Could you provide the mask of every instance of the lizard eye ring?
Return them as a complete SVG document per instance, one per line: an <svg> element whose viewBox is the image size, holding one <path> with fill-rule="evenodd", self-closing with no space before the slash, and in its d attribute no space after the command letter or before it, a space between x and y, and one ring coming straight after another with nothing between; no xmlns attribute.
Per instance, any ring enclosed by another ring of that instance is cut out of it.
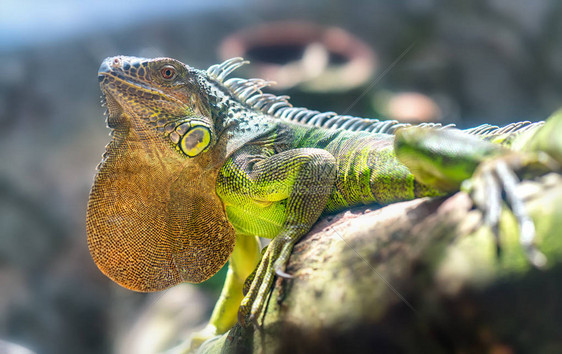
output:
<svg viewBox="0 0 562 354"><path fill-rule="evenodd" d="M208 148L211 142L211 132L208 127L201 125L192 125L191 129L188 130L183 136L180 141L180 148L184 154L190 157L194 157L203 152Z"/></svg>
<svg viewBox="0 0 562 354"><path fill-rule="evenodd" d="M175 78L176 74L176 72L175 68L169 65L165 66L160 70L160 73L163 78L167 80L171 80Z"/></svg>

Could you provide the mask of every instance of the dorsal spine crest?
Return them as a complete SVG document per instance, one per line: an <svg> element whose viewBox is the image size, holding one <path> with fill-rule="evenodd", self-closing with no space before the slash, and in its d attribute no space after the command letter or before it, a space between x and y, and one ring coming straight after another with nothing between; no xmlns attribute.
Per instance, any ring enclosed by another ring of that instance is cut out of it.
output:
<svg viewBox="0 0 562 354"><path fill-rule="evenodd" d="M213 65L206 71L208 77L227 89L231 95L241 103L246 105L259 112L280 119L305 125L330 129L342 129L350 131L359 131L383 134L393 134L398 128L412 126L408 123L404 123L394 120L386 120L370 119L345 115L340 115L334 112L323 112L292 106L288 96L278 96L268 93L263 93L260 89L273 85L275 82L254 78L250 79L230 78L225 81L226 77L240 67L250 62L239 57L235 57L227 60L222 63ZM531 123L528 120L507 125L503 127L487 124L464 130L467 134L484 137L506 134L518 134L536 128L544 122ZM453 123L444 126L440 123L422 123L417 126L444 129L455 127Z"/></svg>

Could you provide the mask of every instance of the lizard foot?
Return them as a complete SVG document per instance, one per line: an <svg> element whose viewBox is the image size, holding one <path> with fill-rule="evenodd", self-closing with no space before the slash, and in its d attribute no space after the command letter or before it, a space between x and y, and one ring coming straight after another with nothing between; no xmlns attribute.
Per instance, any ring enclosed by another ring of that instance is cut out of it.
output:
<svg viewBox="0 0 562 354"><path fill-rule="evenodd" d="M484 162L479 166L472 179L465 181L462 188L469 192L478 208L483 211L485 223L490 226L495 237L498 254L502 251L499 236L499 225L501 213L502 200L504 200L515 218L519 227L519 240L527 258L532 265L538 268L544 267L547 260L543 253L538 250L535 243L535 226L533 221L527 213L524 202L517 192L517 187L520 182L518 175L527 177L531 176L535 177L558 168L555 162L543 154L516 154L498 157Z"/></svg>
<svg viewBox="0 0 562 354"><path fill-rule="evenodd" d="M245 327L251 322L259 329L258 320L263 314L275 275L285 278L291 278L293 277L285 272L286 265L290 256L294 242L280 236L272 240L263 254L262 259L255 272L251 275L244 292L245 296L241 303L238 315L239 322Z"/></svg>

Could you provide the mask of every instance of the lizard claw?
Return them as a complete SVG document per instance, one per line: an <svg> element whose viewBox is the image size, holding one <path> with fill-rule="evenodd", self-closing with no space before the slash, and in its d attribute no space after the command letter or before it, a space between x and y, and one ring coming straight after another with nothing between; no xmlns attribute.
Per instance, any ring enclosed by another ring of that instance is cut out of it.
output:
<svg viewBox="0 0 562 354"><path fill-rule="evenodd" d="M258 320L264 312L268 297L275 275L279 276L286 279L291 279L293 276L285 272L284 270L292 249L293 242L284 242L284 238L280 237L273 240L268 246L262 257L261 261L253 275L251 283L247 288L245 296L241 303L238 315L238 320L242 326L246 326L252 323L259 329Z"/></svg>
<svg viewBox="0 0 562 354"><path fill-rule="evenodd" d="M520 181L514 172L508 166L504 161L499 160L496 166L495 172L498 178L502 182L506 200L518 223L520 232L520 243L524 250L528 259L535 267L540 268L545 267L547 259L545 255L536 248L535 243L535 226L532 220L526 211L524 203L516 194L516 187Z"/></svg>
<svg viewBox="0 0 562 354"><path fill-rule="evenodd" d="M505 156L484 162L478 169L473 180L467 180L467 184L463 185L463 189L468 189L475 203L482 211L484 215L484 222L491 228L495 238L498 256L501 252L501 246L499 238L499 226L502 200L504 200L516 219L519 229L519 242L529 262L537 268L542 268L546 265L547 257L535 247L535 225L527 212L523 201L517 194L516 190L520 181L515 171L520 171L528 167L534 168L540 164L540 158L534 159L523 158L519 156L512 156Z"/></svg>
<svg viewBox="0 0 562 354"><path fill-rule="evenodd" d="M288 273L287 273L279 267L276 266L275 269L275 274L280 277L286 279L292 279L293 277L294 276Z"/></svg>
<svg viewBox="0 0 562 354"><path fill-rule="evenodd" d="M254 328L259 329L261 328L257 320L257 316L252 314L251 313L248 319L251 324L253 324Z"/></svg>

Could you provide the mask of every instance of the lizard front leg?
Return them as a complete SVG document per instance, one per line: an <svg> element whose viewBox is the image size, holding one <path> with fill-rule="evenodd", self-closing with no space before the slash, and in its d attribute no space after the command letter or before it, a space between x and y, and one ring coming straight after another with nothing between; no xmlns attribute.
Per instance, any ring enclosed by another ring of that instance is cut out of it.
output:
<svg viewBox="0 0 562 354"><path fill-rule="evenodd" d="M222 169L217 183L217 192L225 202L229 218L236 229L244 232L253 231L260 236L273 238L264 254L240 307L239 320L244 325L247 318L254 322L262 312L275 274L286 277L285 268L294 244L306 233L317 220L325 207L333 187L336 171L336 162L334 157L325 150L309 148L288 150L266 157L246 151L238 151ZM263 229L261 223L270 225ZM276 234L268 234L275 230Z"/></svg>

